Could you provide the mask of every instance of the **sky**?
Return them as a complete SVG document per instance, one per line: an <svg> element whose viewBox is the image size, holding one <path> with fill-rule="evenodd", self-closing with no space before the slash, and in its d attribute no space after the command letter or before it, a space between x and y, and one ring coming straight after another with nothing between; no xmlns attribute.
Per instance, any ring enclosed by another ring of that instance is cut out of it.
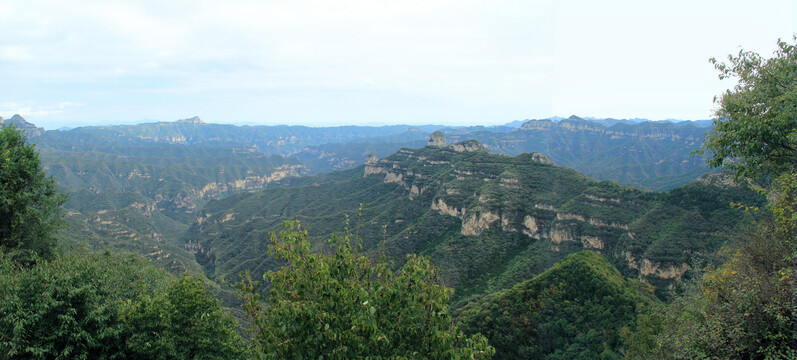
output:
<svg viewBox="0 0 797 360"><path fill-rule="evenodd" d="M45 129L174 120L197 116L210 123L320 126L402 124L495 125L517 120L566 116L697 120L712 118L714 96L735 84L732 80L720 81L708 58L723 59L741 49L772 55L778 38L791 41L797 30L797 0L719 1L710 0L630 1L524 0L520 1L420 0L251 1L161 0L120 1L106 0L0 0L0 116L8 118L17 113Z"/></svg>

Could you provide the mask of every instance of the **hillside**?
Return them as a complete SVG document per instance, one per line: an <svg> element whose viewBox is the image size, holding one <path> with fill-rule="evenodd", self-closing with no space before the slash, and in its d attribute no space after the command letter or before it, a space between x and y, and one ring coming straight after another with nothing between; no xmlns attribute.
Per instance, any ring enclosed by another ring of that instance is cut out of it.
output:
<svg viewBox="0 0 797 360"><path fill-rule="evenodd" d="M494 359L603 359L620 358L620 349L624 346L620 336L623 328L633 328L636 315L642 307L653 302L650 285L625 278L603 256L591 251L582 251L570 255L542 273L509 289L490 294L460 310L458 320L465 331L472 333L481 332L497 350Z"/></svg>
<svg viewBox="0 0 797 360"><path fill-rule="evenodd" d="M367 249L375 253L382 252L400 263L407 253L428 254L440 269L445 283L455 289L455 304L464 304L468 297L507 288L540 273L568 254L585 249L592 249L604 255L625 274L655 284L659 294L691 268L693 257L708 254L728 239L724 232L750 219L750 214L729 207L731 201L760 205L764 200L744 187L719 188L708 181L696 182L667 193L647 192L607 182L599 182L570 169L554 165L548 158L537 153L522 154L515 157L492 154L474 140L447 145L441 137L433 137L432 145L419 149L404 149L383 159L371 157L364 166L317 176L285 179L276 187L260 192L235 195L208 203L188 230L184 239L210 277L219 280L236 281L239 271L252 270L256 276L278 265L265 253L267 232L278 229L283 220L299 219L315 238L343 229L344 215L349 214ZM358 222L354 220L360 204L366 204Z"/></svg>
<svg viewBox="0 0 797 360"><path fill-rule="evenodd" d="M62 190L70 195L65 207L70 226L64 234L71 244L79 246L86 244L95 248L109 246L132 250L145 256L176 272L186 268L199 269L193 257L178 240L195 216L195 212L209 200L244 191L262 190L278 179L305 174L306 170L297 160L263 154L248 149L156 143L143 143L101 144L79 137L70 140L52 141L52 131L36 138L45 170L57 180Z"/></svg>

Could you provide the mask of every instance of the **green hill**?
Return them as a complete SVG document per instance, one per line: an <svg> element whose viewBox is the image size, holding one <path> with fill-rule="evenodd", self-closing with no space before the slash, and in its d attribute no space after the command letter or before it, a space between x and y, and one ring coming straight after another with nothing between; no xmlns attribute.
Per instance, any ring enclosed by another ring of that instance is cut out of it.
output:
<svg viewBox="0 0 797 360"><path fill-rule="evenodd" d="M621 331L634 326L637 311L654 300L650 285L624 278L603 256L591 251L582 251L570 255L542 273L509 289L490 294L460 310L458 320L464 331L472 333L481 332L497 350L494 359L619 359L622 346Z"/></svg>

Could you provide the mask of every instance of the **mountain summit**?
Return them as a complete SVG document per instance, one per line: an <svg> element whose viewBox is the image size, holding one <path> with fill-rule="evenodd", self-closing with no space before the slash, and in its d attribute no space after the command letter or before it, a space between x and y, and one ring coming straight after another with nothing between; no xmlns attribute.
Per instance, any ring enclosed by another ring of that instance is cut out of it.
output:
<svg viewBox="0 0 797 360"><path fill-rule="evenodd" d="M4 119L0 116L0 124L14 124L18 128L24 131L29 139L35 137L42 135L44 132L43 128L36 127L36 125L27 121L21 116L19 114L15 114L9 119Z"/></svg>
<svg viewBox="0 0 797 360"><path fill-rule="evenodd" d="M198 116L194 116L194 117L186 119L182 119L177 121L179 123L187 124L200 125L206 125L206 123L201 120Z"/></svg>

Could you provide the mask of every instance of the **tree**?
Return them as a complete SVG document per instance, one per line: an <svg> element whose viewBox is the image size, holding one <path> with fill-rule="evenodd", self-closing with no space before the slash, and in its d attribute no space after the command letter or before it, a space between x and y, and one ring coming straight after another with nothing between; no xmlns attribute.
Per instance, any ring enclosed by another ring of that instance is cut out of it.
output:
<svg viewBox="0 0 797 360"><path fill-rule="evenodd" d="M3 126L0 130L0 249L14 254L14 257L28 263L34 255L47 259L53 257L57 231L64 226L63 215L60 207L66 199L57 189L57 185L54 179L47 177L41 165L38 154L33 144L27 144L24 135L12 124Z"/></svg>
<svg viewBox="0 0 797 360"><path fill-rule="evenodd" d="M140 296L156 294L162 289L170 277L162 270L156 269L139 257L119 255L104 251L93 253L80 252L57 256L53 261L40 261L27 268L21 267L6 254L0 253L0 335L0 358L29 359L51 359L60 358L83 359L105 359L123 357L125 349L124 325L120 320L119 306L123 300L136 301Z"/></svg>
<svg viewBox="0 0 797 360"><path fill-rule="evenodd" d="M774 57L765 60L757 53L740 50L737 56L728 55L729 64L721 63L712 57L711 61L720 72L720 80L734 77L739 79L738 84L714 100L719 106L716 111L712 129L704 141L704 147L711 155L708 161L711 167L724 167L735 171L737 175L756 179L763 175L793 172L797 167L797 47L780 40Z"/></svg>
<svg viewBox="0 0 797 360"><path fill-rule="evenodd" d="M333 235L327 242L332 251L328 254L313 252L305 230L301 230L297 221L283 223L285 229L277 235L271 234L270 254L287 262L280 270L268 272L264 276L271 286L266 303L262 304L256 290L258 285L247 275L240 285L246 311L253 321L254 342L266 359L326 359L377 358L477 359L490 358L495 351L480 334L468 338L455 326L449 313L448 300L451 290L437 284L436 270L425 257L410 255L404 265L396 273L390 269L390 264L382 259L374 263L361 252L361 241L348 233L342 236Z"/></svg>
<svg viewBox="0 0 797 360"><path fill-rule="evenodd" d="M709 164L714 167L724 166L734 171L737 177L766 178L770 185L759 190L766 194L769 202L765 219L735 237L737 241L724 249L725 262L717 268L709 267L703 275L697 277L687 293L670 304L658 307L648 315L638 317L638 333L649 337L633 336L627 358L687 359L700 358L756 359L796 359L797 355L797 290L794 277L797 272L797 243L794 230L797 224L797 47L780 40L774 57L766 60L757 54L741 50L737 56L729 56L730 65L711 60L720 72L720 78L739 77L739 83L720 97L713 129L704 142L704 149L710 153Z"/></svg>
<svg viewBox="0 0 797 360"><path fill-rule="evenodd" d="M218 306L218 302L197 277L185 276L177 279L138 256L99 251L69 253L57 256L52 261L40 261L23 268L7 254L0 253L0 359L240 359L243 353L243 342L237 331L238 324Z"/></svg>
<svg viewBox="0 0 797 360"><path fill-rule="evenodd" d="M201 279L190 275L184 275L168 286L166 291L153 297L146 296L136 303L130 303L124 317L127 328L127 346L130 357L144 359L238 359L242 357L244 349L243 341L237 331L237 325L234 319L224 312L219 303L206 289Z"/></svg>

